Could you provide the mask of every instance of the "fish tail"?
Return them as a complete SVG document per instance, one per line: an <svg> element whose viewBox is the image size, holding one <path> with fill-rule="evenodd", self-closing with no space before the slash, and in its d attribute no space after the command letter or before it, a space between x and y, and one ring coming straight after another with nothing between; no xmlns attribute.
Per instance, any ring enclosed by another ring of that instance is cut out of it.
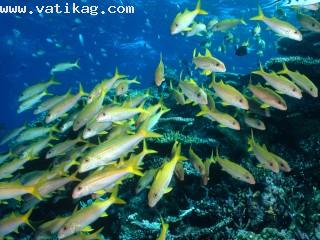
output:
<svg viewBox="0 0 320 240"><path fill-rule="evenodd" d="M43 182L41 180L38 184L28 187L28 192L38 199L41 200L43 200L43 198L39 191L38 190L40 186Z"/></svg>
<svg viewBox="0 0 320 240"><path fill-rule="evenodd" d="M115 72L113 78L117 79L121 79L126 77L128 76L119 73L118 67L116 67Z"/></svg>
<svg viewBox="0 0 320 240"><path fill-rule="evenodd" d="M142 124L142 127L139 129L138 134L144 135L142 136L145 138L159 138L163 135L160 134L148 131L145 127L144 128Z"/></svg>
<svg viewBox="0 0 320 240"><path fill-rule="evenodd" d="M253 144L255 143L254 138L253 132L251 128L251 138L248 138L248 143L249 147L248 148L248 152L252 152L253 150Z"/></svg>
<svg viewBox="0 0 320 240"><path fill-rule="evenodd" d="M214 73L212 75L212 82L210 83L209 88L213 88L213 87L216 83L216 77Z"/></svg>
<svg viewBox="0 0 320 240"><path fill-rule="evenodd" d="M177 160L177 161L181 161L188 160L188 158L185 158L187 157L181 155L181 145L177 140L174 144L172 151L172 154L173 158Z"/></svg>
<svg viewBox="0 0 320 240"><path fill-rule="evenodd" d="M75 61L74 66L75 67L77 68L80 69L80 64L79 66L80 58L79 58Z"/></svg>
<svg viewBox="0 0 320 240"><path fill-rule="evenodd" d="M56 79L53 75L49 81L49 84L52 85L60 85L62 84L58 81Z"/></svg>
<svg viewBox="0 0 320 240"><path fill-rule="evenodd" d="M200 112L196 114L197 117L202 116L207 114L209 112L206 110L201 110Z"/></svg>
<svg viewBox="0 0 320 240"><path fill-rule="evenodd" d="M241 24L246 25L247 25L247 24L243 17L240 19Z"/></svg>
<svg viewBox="0 0 320 240"><path fill-rule="evenodd" d="M197 57L196 56L196 51L197 53L196 47L193 52L193 58ZM181 78L180 77L180 79L181 79Z"/></svg>
<svg viewBox="0 0 320 240"><path fill-rule="evenodd" d="M91 239L104 240L104 237L101 237L100 235L104 228L105 227L103 227L99 229L95 232L87 236L87 239Z"/></svg>
<svg viewBox="0 0 320 240"><path fill-rule="evenodd" d="M78 94L82 96L87 96L88 94L84 92L84 91L83 87L81 83L79 83L79 93Z"/></svg>
<svg viewBox="0 0 320 240"><path fill-rule="evenodd" d="M261 20L264 20L265 18L262 8L259 6L258 7L258 15L254 17L250 18L250 20L259 20L257 21Z"/></svg>
<svg viewBox="0 0 320 240"><path fill-rule="evenodd" d="M69 179L72 181L81 181L81 179L77 178L78 171L79 170L75 171L72 175L68 176L68 180ZM74 161L73 159L72 161Z"/></svg>
<svg viewBox="0 0 320 240"><path fill-rule="evenodd" d="M285 74L289 72L289 68L288 70L286 63L284 61L282 64L283 69L277 73L280 74Z"/></svg>
<svg viewBox="0 0 320 240"><path fill-rule="evenodd" d="M116 185L112 191L110 198L111 201L116 204L125 204L127 203L123 200L119 198L118 199L119 185Z"/></svg>
<svg viewBox="0 0 320 240"><path fill-rule="evenodd" d="M139 166L140 159L138 158L132 158L132 159L128 161L128 164L126 168L128 172L129 172L135 175L143 177L142 176L144 175L143 172L140 171L141 168Z"/></svg>
<svg viewBox="0 0 320 240"><path fill-rule="evenodd" d="M141 84L137 79L137 77L136 77L130 81L130 84L136 83L137 84Z"/></svg>
<svg viewBox="0 0 320 240"><path fill-rule="evenodd" d="M21 216L21 220L26 224L29 226L35 231L35 229L31 224L29 219L33 211L33 208L31 208L27 213Z"/></svg>
<svg viewBox="0 0 320 240"><path fill-rule="evenodd" d="M201 8L201 0L198 0L195 11L199 14L206 15L208 14L208 12L202 9Z"/></svg>
<svg viewBox="0 0 320 240"><path fill-rule="evenodd" d="M143 148L142 152L146 155L149 154L153 154L157 153L157 151L152 149L148 149L147 144L145 139L143 142Z"/></svg>

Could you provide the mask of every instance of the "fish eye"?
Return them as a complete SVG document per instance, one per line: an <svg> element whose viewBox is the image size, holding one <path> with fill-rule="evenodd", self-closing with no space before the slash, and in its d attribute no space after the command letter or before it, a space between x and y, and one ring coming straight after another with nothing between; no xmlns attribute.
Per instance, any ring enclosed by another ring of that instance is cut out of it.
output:
<svg viewBox="0 0 320 240"><path fill-rule="evenodd" d="M51 116L50 112L47 116L50 117L51 117Z"/></svg>
<svg viewBox="0 0 320 240"><path fill-rule="evenodd" d="M101 114L104 116L106 116L106 113L104 112Z"/></svg>
<svg viewBox="0 0 320 240"><path fill-rule="evenodd" d="M313 91L313 88L311 86L310 91Z"/></svg>
<svg viewBox="0 0 320 240"><path fill-rule="evenodd" d="M296 92L296 88L293 88L292 91L295 92Z"/></svg>
<svg viewBox="0 0 320 240"><path fill-rule="evenodd" d="M284 164L281 163L280 166L283 167L284 167Z"/></svg>
<svg viewBox="0 0 320 240"><path fill-rule="evenodd" d="M153 194L155 198L156 197L159 195L156 193Z"/></svg>
<svg viewBox="0 0 320 240"><path fill-rule="evenodd" d="M84 162L88 163L89 161L89 159L85 159Z"/></svg>
<svg viewBox="0 0 320 240"><path fill-rule="evenodd" d="M178 27L178 23L175 23L175 26Z"/></svg>
<svg viewBox="0 0 320 240"><path fill-rule="evenodd" d="M234 122L232 122L233 125L237 125L236 124L235 120Z"/></svg>
<svg viewBox="0 0 320 240"><path fill-rule="evenodd" d="M269 163L269 166L273 167L273 163Z"/></svg>
<svg viewBox="0 0 320 240"><path fill-rule="evenodd" d="M63 229L65 232L67 229L66 225Z"/></svg>
<svg viewBox="0 0 320 240"><path fill-rule="evenodd" d="M79 191L83 190L81 189L83 188L79 186L77 189Z"/></svg>
<svg viewBox="0 0 320 240"><path fill-rule="evenodd" d="M201 97L201 93L198 93L197 96L199 99Z"/></svg>
<svg viewBox="0 0 320 240"><path fill-rule="evenodd" d="M86 129L90 132L93 130L90 128Z"/></svg>
<svg viewBox="0 0 320 240"><path fill-rule="evenodd" d="M246 176L246 179L250 179L250 177L248 176Z"/></svg>
<svg viewBox="0 0 320 240"><path fill-rule="evenodd" d="M241 103L244 101L241 99L238 101Z"/></svg>
<svg viewBox="0 0 320 240"><path fill-rule="evenodd" d="M257 122L257 125L260 126L262 124L259 122Z"/></svg>
<svg viewBox="0 0 320 240"><path fill-rule="evenodd" d="M282 104L280 100L277 101L278 104Z"/></svg>
<svg viewBox="0 0 320 240"><path fill-rule="evenodd" d="M221 65L218 63L216 63L217 68L219 66Z"/></svg>

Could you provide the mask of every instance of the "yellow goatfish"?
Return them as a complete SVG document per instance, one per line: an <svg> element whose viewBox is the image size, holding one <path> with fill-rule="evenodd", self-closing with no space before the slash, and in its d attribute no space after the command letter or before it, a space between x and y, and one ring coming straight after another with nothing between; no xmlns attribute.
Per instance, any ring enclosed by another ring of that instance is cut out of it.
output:
<svg viewBox="0 0 320 240"><path fill-rule="evenodd" d="M116 67L114 75L112 78L103 80L100 84L96 85L89 95L87 103L91 103L94 99L100 96L102 91L106 89L106 93L111 89L116 82L118 80L127 77L126 75L120 74L117 67Z"/></svg>
<svg viewBox="0 0 320 240"><path fill-rule="evenodd" d="M266 87L264 87L259 83L256 85L249 84L248 88L259 100L263 102L264 103L260 106L263 108L267 108L270 107L270 106L279 110L283 110L283 111L287 110L287 105L285 101L281 96L271 89Z"/></svg>
<svg viewBox="0 0 320 240"><path fill-rule="evenodd" d="M265 129L266 131L266 127L264 123L264 122L259 119L254 118L246 116L244 116L244 121L247 126L253 128L264 131Z"/></svg>
<svg viewBox="0 0 320 240"><path fill-rule="evenodd" d="M207 12L201 9L201 0L198 0L198 2L195 10L191 11L190 11L187 9L185 9L185 11L181 13L181 12L177 14L171 26L171 33L172 35L177 34L184 31L190 31L192 28L190 26L198 14L200 14L204 15L208 14Z"/></svg>
<svg viewBox="0 0 320 240"><path fill-rule="evenodd" d="M195 153L191 147L190 147L189 151L189 155L190 161L191 161L193 165L197 170L200 174L202 177L205 173L205 167L203 162L201 158Z"/></svg>
<svg viewBox="0 0 320 240"><path fill-rule="evenodd" d="M52 86L53 85L59 85L60 83L61 82L57 82L54 78L52 78L47 82L42 82L35 85L29 87L25 89L22 93L19 98L19 102L24 101L34 96L46 91L48 87Z"/></svg>
<svg viewBox="0 0 320 240"><path fill-rule="evenodd" d="M78 94L73 96L73 95L70 96L65 99L50 110L47 115L45 121L47 124L52 122L57 119L63 116L74 107L81 98L81 97L86 95L86 94L83 90L82 86L80 83L79 92Z"/></svg>
<svg viewBox="0 0 320 240"><path fill-rule="evenodd" d="M240 24L247 25L247 24L243 19L239 19L233 18L235 19L225 19L218 22L212 26L212 30L215 31L219 31L224 32L235 27Z"/></svg>
<svg viewBox="0 0 320 240"><path fill-rule="evenodd" d="M272 172L278 173L279 171L279 165L272 154L267 149L265 145L261 146L260 144L256 143L254 139L253 132L252 133L251 139L249 139L249 152L253 152L256 158L260 163L262 167L274 171Z"/></svg>
<svg viewBox="0 0 320 240"><path fill-rule="evenodd" d="M106 93L107 90L105 89L104 88L101 92L100 96L96 98L90 103L87 104L79 113L75 119L73 125L73 130L76 131L80 130L83 127L93 119L99 112L102 108L103 107L103 103Z"/></svg>
<svg viewBox="0 0 320 240"><path fill-rule="evenodd" d="M158 87L165 81L165 75L164 70L165 72L164 65L162 58L162 52L160 55L160 61L155 71L155 82Z"/></svg>
<svg viewBox="0 0 320 240"><path fill-rule="evenodd" d="M218 122L220 127L225 128L227 127L228 128L235 130L240 130L240 124L235 118L228 114L220 111L215 108L213 108L209 109L207 106L201 105L200 104L201 110L196 116L202 116L208 118L209 120Z"/></svg>
<svg viewBox="0 0 320 240"><path fill-rule="evenodd" d="M13 213L10 215L0 220L0 237L4 237L9 234L13 232L17 232L19 227L25 224L26 224L32 228L33 229L34 229L32 225L30 224L29 219L29 218L32 213L32 209L23 215L18 215Z"/></svg>
<svg viewBox="0 0 320 240"><path fill-rule="evenodd" d="M310 31L319 33L320 31L320 22L318 21L314 18L308 15L303 14L301 13L297 13L297 18L298 20L302 26L304 28Z"/></svg>
<svg viewBox="0 0 320 240"><path fill-rule="evenodd" d="M150 169L146 171L145 171L143 175L139 180L136 188L135 191L136 194L140 193L143 189L147 188L152 181L153 181L154 177L157 172L157 169Z"/></svg>
<svg viewBox="0 0 320 240"><path fill-rule="evenodd" d="M146 138L156 138L162 136L156 133L146 131L144 128L140 128L136 134L131 135L123 134L123 133L118 136L111 139L93 148L82 158L79 170L80 173L84 172L103 166L110 164L113 161L118 160L122 156L124 156L131 151L142 141Z"/></svg>
<svg viewBox="0 0 320 240"><path fill-rule="evenodd" d="M207 95L203 89L198 86L196 82L192 79L188 80L186 80L184 81L180 80L179 82L179 86L181 89L184 95L186 95L188 98L189 99L196 104L202 104L206 105L208 103L207 96Z"/></svg>
<svg viewBox="0 0 320 240"><path fill-rule="evenodd" d="M162 226L160 234L157 238L156 240L166 240L166 237L169 226L169 224L164 222L163 218L161 216L160 220L161 218L161 226Z"/></svg>
<svg viewBox="0 0 320 240"><path fill-rule="evenodd" d="M118 187L115 187L109 199L103 200L98 199L93 203L89 206L81 209L73 213L71 217L65 222L61 228L58 233L58 238L63 239L74 234L82 231L86 231L89 225L96 221L98 218L108 216L105 212L112 204L126 204L123 200L118 198Z"/></svg>
<svg viewBox="0 0 320 240"><path fill-rule="evenodd" d="M172 177L174 173L175 167L178 161L187 160L187 158L183 156L181 156L181 147L180 143L176 142L175 143L172 150L172 157L170 161L164 163L159 171L158 171L148 194L148 204L150 207L154 207L162 197L164 194L169 192L173 189L169 187Z"/></svg>
<svg viewBox="0 0 320 240"><path fill-rule="evenodd" d="M259 11L258 16L253 17L249 20L255 20L262 21L267 25L271 28L270 29L279 35L283 37L285 37L298 41L302 41L303 37L301 33L300 33L298 29L289 23L278 19L274 17L273 18L269 18L265 16L263 12L261 7L259 5L258 10Z"/></svg>
<svg viewBox="0 0 320 240"><path fill-rule="evenodd" d="M199 53L196 56L196 50L195 48L193 55L193 60L192 60L195 65L196 70L198 68L199 68L203 70L202 74L207 76L211 74L213 72L226 72L226 68L223 62L216 58L214 58L209 50L210 49L206 49L206 52L204 56Z"/></svg>
<svg viewBox="0 0 320 240"><path fill-rule="evenodd" d="M97 171L90 175L79 183L74 189L72 195L74 199L89 195L96 192L107 188L118 181L124 178L130 174L134 174L139 176L143 176L143 173L139 169L139 158L134 158L132 159L114 166L108 166L101 170Z"/></svg>
<svg viewBox="0 0 320 240"><path fill-rule="evenodd" d="M225 171L229 174L234 178L241 181L246 182L250 184L255 184L255 180L251 173L249 171L238 164L231 161L224 157L220 157L217 149L216 159L215 159L217 163L221 166L223 171Z"/></svg>
<svg viewBox="0 0 320 240"><path fill-rule="evenodd" d="M209 87L212 87L215 91L216 95L220 97L223 101L222 105L226 106L231 105L241 109L247 110L249 109L249 105L247 99L236 89L230 85L226 84L221 80L220 82L216 82L215 80L215 76L212 76L212 81Z"/></svg>
<svg viewBox="0 0 320 240"><path fill-rule="evenodd" d="M68 70L72 70L74 68L80 69L79 63L79 59L77 59L74 63L68 62L58 64L53 67L50 72L51 74L52 75L57 72L63 72Z"/></svg>
<svg viewBox="0 0 320 240"><path fill-rule="evenodd" d="M260 63L260 69L252 72L252 73L260 76L264 78L268 85L272 86L275 89L281 94L285 94L292 97L299 99L303 98L302 97L302 93L299 87L288 79L282 76L278 76L275 72L269 73L265 72L263 69L262 65Z"/></svg>
<svg viewBox="0 0 320 240"><path fill-rule="evenodd" d="M16 198L18 199L23 195L28 193L33 195L37 198L41 200L42 200L41 194L38 191L38 185L26 186L18 182L0 182L0 200L4 200Z"/></svg>
<svg viewBox="0 0 320 240"><path fill-rule="evenodd" d="M313 97L318 97L318 89L312 81L306 76L302 74L297 71L292 71L288 69L285 63L283 63L283 70L277 73L280 74L285 74L289 76L293 82L295 82L301 89L309 94Z"/></svg>

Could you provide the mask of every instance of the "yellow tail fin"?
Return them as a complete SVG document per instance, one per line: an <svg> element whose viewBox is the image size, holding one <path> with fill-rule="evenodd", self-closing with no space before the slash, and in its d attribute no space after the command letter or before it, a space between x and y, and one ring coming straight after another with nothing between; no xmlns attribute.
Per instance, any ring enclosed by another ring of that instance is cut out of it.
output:
<svg viewBox="0 0 320 240"><path fill-rule="evenodd" d="M35 231L35 229L31 224L29 220L29 218L32 213L33 209L30 209L27 213L21 216L21 220L26 224L29 226Z"/></svg>
<svg viewBox="0 0 320 240"><path fill-rule="evenodd" d="M261 7L259 5L258 8L258 15L254 17L250 18L250 20L258 20L259 21L260 20L261 21L265 19L265 17Z"/></svg>
<svg viewBox="0 0 320 240"><path fill-rule="evenodd" d="M209 13L206 11L201 9L201 0L198 0L197 5L195 11L199 14L206 15Z"/></svg>
<svg viewBox="0 0 320 240"><path fill-rule="evenodd" d="M125 204L127 203L123 200L119 198L118 199L119 185L116 185L112 191L112 193L110 197L110 199L111 199L113 203L118 204Z"/></svg>

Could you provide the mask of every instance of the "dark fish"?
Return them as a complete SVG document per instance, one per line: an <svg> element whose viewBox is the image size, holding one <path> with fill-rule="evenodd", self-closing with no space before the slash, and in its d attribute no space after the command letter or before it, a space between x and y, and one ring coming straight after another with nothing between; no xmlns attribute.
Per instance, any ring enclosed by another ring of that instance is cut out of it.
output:
<svg viewBox="0 0 320 240"><path fill-rule="evenodd" d="M235 54L238 56L244 56L248 54L248 47L244 45L243 45L239 47L235 47Z"/></svg>

